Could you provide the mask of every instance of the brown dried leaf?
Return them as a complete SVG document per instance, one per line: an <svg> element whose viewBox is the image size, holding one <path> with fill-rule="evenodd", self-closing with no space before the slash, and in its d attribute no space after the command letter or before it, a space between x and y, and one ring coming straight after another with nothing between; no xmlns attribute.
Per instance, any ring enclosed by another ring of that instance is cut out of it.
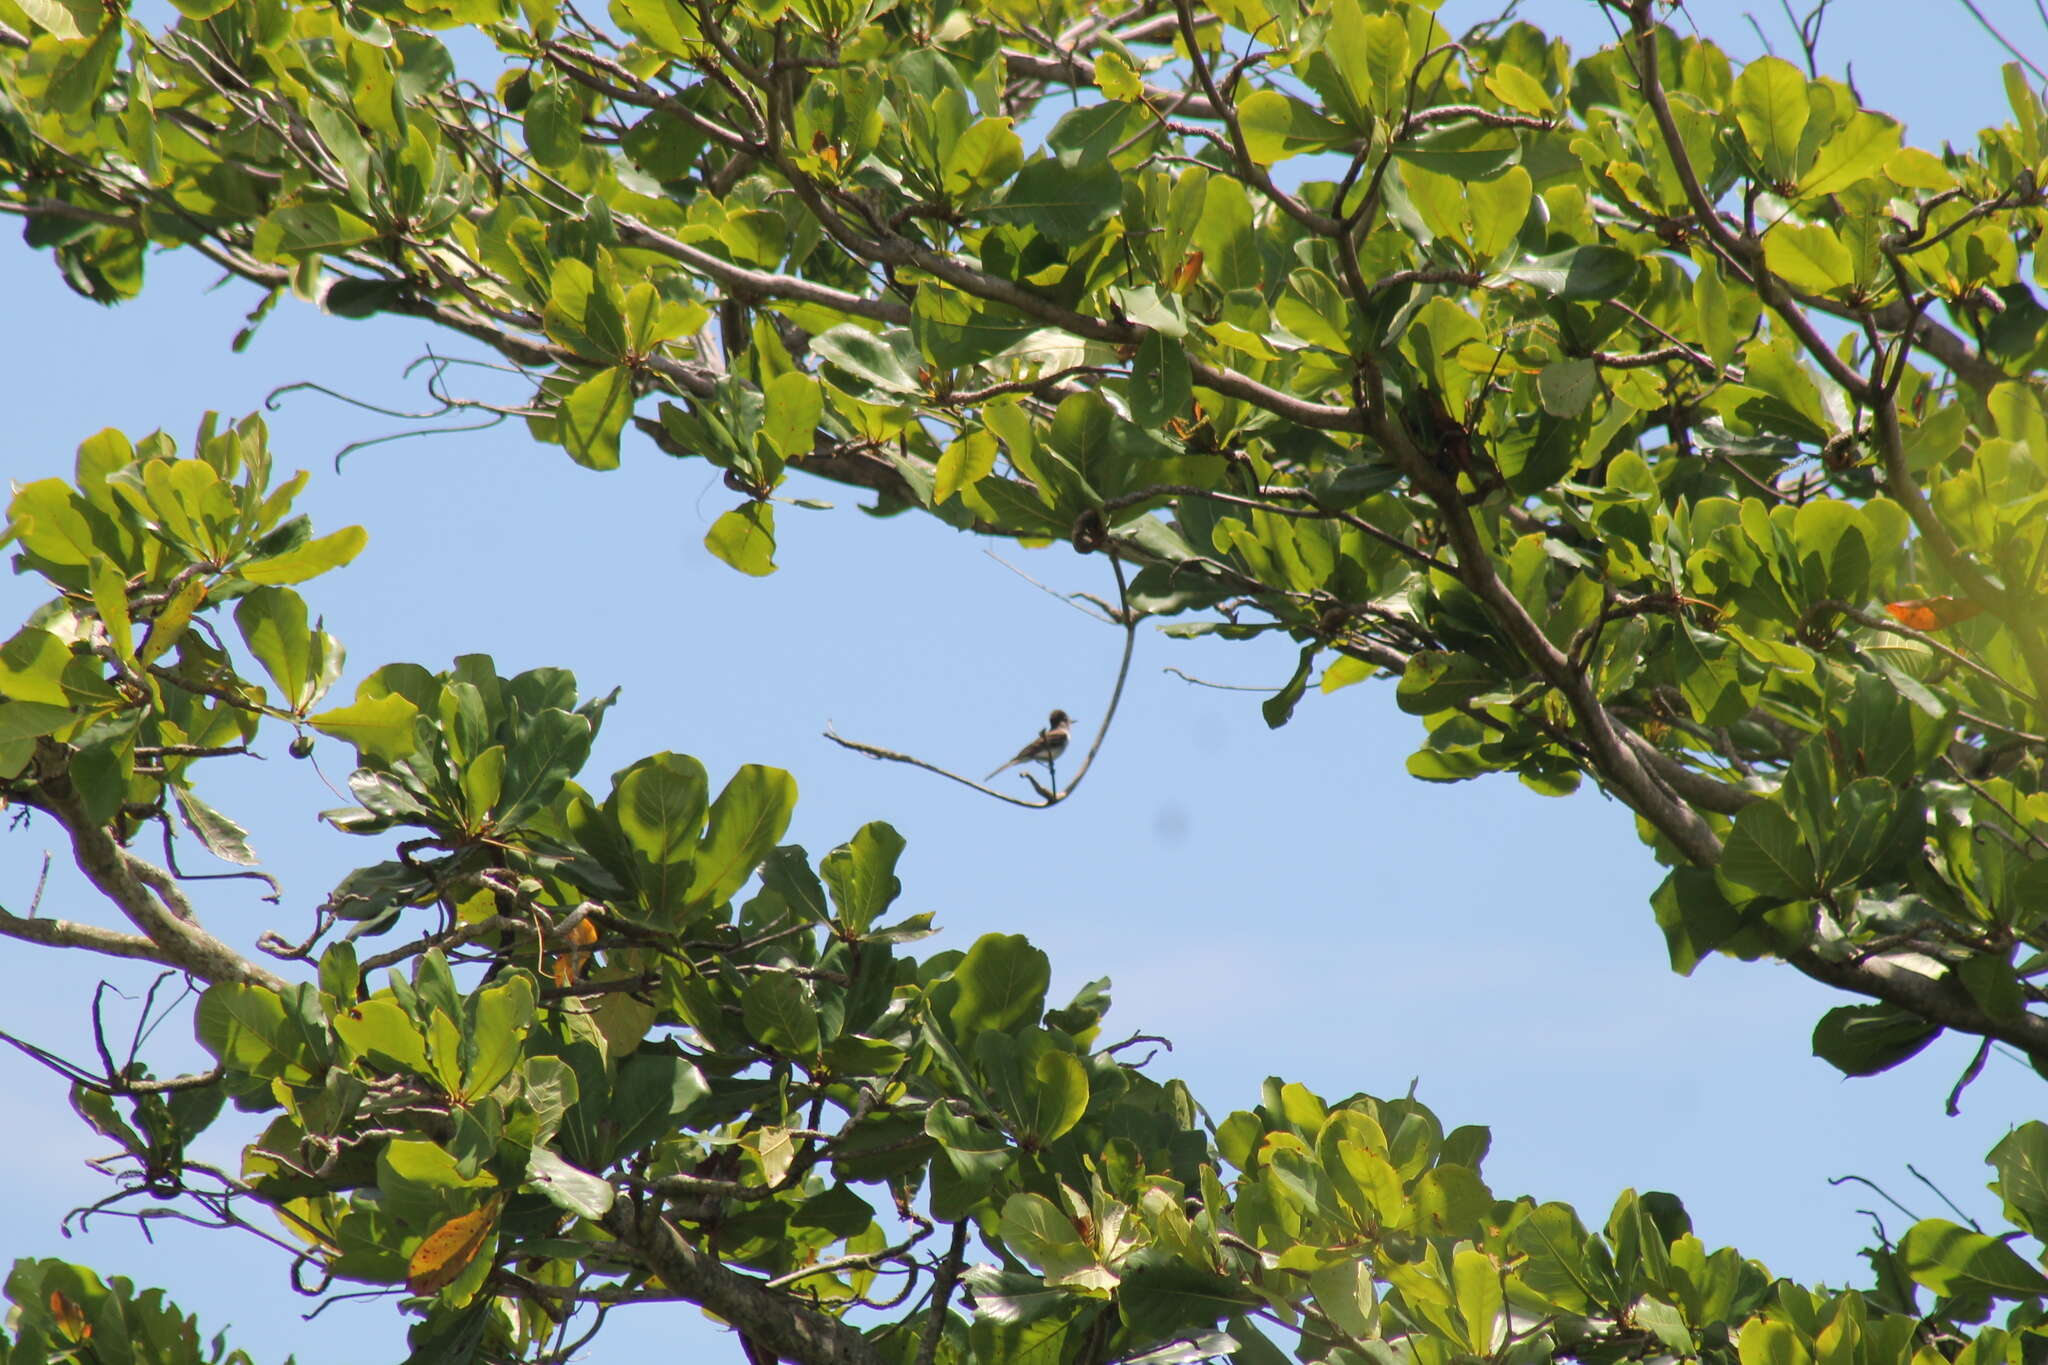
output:
<svg viewBox="0 0 2048 1365"><path fill-rule="evenodd" d="M435 1293L456 1279L476 1257L495 1226L504 1198L498 1195L477 1209L450 1219L429 1233L414 1253L409 1263L407 1287L415 1296Z"/></svg>

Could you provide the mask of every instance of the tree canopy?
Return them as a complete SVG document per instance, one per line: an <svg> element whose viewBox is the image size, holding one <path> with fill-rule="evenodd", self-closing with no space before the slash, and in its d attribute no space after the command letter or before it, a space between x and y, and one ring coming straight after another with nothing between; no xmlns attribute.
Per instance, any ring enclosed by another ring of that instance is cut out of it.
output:
<svg viewBox="0 0 2048 1365"><path fill-rule="evenodd" d="M1627 807L1666 876L1651 905L1680 973L1714 953L1779 961L1854 998L1818 1021L1814 1050L1850 1076L1888 1070L1949 1030L2046 1064L2048 421L2042 371L2048 110L2017 64L2004 73L2013 118L1966 149L1920 149L1813 60L1733 62L1647 0L1608 3L1618 41L1585 57L1508 18L1453 36L1426 5L1355 0L1142 3L618 0L602 16L537 0L180 0L163 26L87 0L0 0L0 200L81 295L112 304L139 292L151 249L192 251L264 291L346 318L403 313L486 346L528 376L527 431L599 471L632 439L716 468L733 499L704 544L740 574L768 574L807 475L974 534L1104 556L1118 590L1099 607L1123 632L1287 637L1299 662L1263 709L1280 727L1307 695L1381 678L1423 735L1408 770L1435 783L1510 772L1540 795L1593 783ZM1484 1183L1485 1130L1445 1127L1414 1098L1325 1098L1276 1079L1258 1097L1197 1097L1105 1033L1106 987L1053 1003L1046 955L1015 934L914 957L931 917L892 915L905 841L878 820L819 858L783 841L796 796L789 773L656 753L603 780L582 772L609 703L561 670L387 663L340 699L341 651L299 586L346 567L368 535L299 516L261 420L204 421L193 443L102 430L80 445L74 475L16 488L6 535L51 597L0 650L0 795L65 841L108 923L0 911L0 936L156 964L204 985L191 1022L214 1067L163 1077L142 1053L49 1060L87 1125L117 1149L115 1202L178 1206L285 1246L298 1290L385 1286L411 1315L414 1360L566 1360L625 1307L692 1302L734 1327L749 1362L1274 1360L1401 1365L1670 1357L1744 1365L2028 1365L2039 1357L2048 1281L2012 1240L2048 1230L2048 1125L2026 1124L1992 1151L2007 1231L1929 1219L1874 1249L1867 1288L1802 1287L1696 1237L1677 1198L1624 1192L1604 1221ZM244 949L213 934L192 859L255 863L240 824L203 794L221 767L324 743L352 755L351 805L324 818L378 848L315 912ZM3 1361L231 1359L159 1295L64 1262L22 1260ZM250 1140L234 1170L192 1156L195 1136L241 1122ZM1021 804L1066 802L1087 769L1079 746Z"/></svg>

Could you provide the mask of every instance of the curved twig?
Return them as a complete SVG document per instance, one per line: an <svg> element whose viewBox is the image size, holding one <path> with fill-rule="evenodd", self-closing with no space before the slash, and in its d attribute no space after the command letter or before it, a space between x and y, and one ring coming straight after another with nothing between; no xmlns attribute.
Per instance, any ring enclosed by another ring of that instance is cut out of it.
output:
<svg viewBox="0 0 2048 1365"><path fill-rule="evenodd" d="M1068 799L1086 775L1103 744L1117 710L1133 656L1137 626L1142 615L1131 610L1123 566L1117 554L1108 555L1118 587L1118 615L1126 637L1112 692L1096 734L1078 769L1064 785L1048 790L1031 773L1024 774L1041 799L1032 800L1012 795L989 786L987 780L977 780L914 755L843 737L828 721L822 736L846 749L880 760L913 766L964 785L1002 801L1028 809L1047 809Z"/></svg>

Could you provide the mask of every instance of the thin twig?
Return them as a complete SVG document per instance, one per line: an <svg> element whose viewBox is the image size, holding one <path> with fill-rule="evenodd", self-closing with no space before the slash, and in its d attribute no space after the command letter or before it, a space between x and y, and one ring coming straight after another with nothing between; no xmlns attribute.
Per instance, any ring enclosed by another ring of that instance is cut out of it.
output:
<svg viewBox="0 0 2048 1365"><path fill-rule="evenodd" d="M949 769L910 754L843 737L828 721L822 736L840 746L882 761L901 763L928 771L1008 803L1028 809L1046 809L1068 799L1086 775L1099 752L1113 722L1128 675L1141 613L1134 612L1129 604L1128 587L1120 558L1113 554L1108 556L1118 587L1118 613L1126 636L1111 696L1093 740L1078 769L1063 787L1047 790L1031 774L1026 775L1040 798L1035 800L1018 797Z"/></svg>

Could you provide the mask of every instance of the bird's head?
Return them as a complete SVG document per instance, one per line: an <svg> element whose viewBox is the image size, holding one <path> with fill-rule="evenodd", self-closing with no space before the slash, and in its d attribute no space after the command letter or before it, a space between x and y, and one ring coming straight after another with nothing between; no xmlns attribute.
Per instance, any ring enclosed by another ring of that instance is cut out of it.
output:
<svg viewBox="0 0 2048 1365"><path fill-rule="evenodd" d="M1072 718L1062 710L1055 709L1050 713L1049 728L1057 729L1071 726Z"/></svg>

